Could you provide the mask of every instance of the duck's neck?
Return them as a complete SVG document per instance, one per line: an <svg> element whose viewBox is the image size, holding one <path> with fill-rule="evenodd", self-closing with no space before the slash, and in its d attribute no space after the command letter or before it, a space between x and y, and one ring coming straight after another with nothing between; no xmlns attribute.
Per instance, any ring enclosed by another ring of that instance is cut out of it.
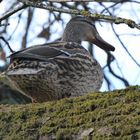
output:
<svg viewBox="0 0 140 140"><path fill-rule="evenodd" d="M64 34L62 37L61 41L70 42L75 42L81 44L81 41L77 39L75 35L73 34L67 33L69 34Z"/></svg>

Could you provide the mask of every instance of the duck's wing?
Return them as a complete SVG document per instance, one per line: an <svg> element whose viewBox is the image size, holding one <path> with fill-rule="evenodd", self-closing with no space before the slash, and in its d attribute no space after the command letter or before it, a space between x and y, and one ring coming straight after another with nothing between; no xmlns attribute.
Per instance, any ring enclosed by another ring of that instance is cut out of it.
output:
<svg viewBox="0 0 140 140"><path fill-rule="evenodd" d="M32 47L16 52L11 55L10 56L11 60L18 59L16 58L21 59L19 58L23 59L38 60L46 61L47 60L50 58L53 58L60 55L64 55L68 56L69 54L68 52L63 50L63 49L60 48L59 44L58 44L52 45L54 44L49 45L51 44L47 44L45 45L40 45ZM57 46L57 45L58 45L58 49Z"/></svg>

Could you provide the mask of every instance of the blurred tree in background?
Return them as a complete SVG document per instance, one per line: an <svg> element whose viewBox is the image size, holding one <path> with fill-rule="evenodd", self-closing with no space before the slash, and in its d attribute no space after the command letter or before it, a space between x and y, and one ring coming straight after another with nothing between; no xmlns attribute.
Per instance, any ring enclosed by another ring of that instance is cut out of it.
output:
<svg viewBox="0 0 140 140"><path fill-rule="evenodd" d="M49 2L41 0L4 0L0 2L0 71L3 72L7 67L10 61L5 57L10 55L13 51L17 51L36 44L41 44L58 40L60 40L64 29L66 24L72 16L76 15L91 16L96 20L96 25L97 29L102 37L116 48L116 51L112 53L103 51L96 47L90 44L84 42L83 44L98 61L101 65L104 71L104 81L103 85L102 90L110 90L118 88L122 88L131 85L140 84L140 59L139 55L140 47L140 38L139 28L140 19L139 15L140 7L140 2L137 0L110 0L107 3L106 0L102 0L102 2L96 2L96 0L93 2L80 2L80 0L76 2L59 2L59 0L55 0L58 2ZM126 20L122 18L130 19L132 20Z"/></svg>

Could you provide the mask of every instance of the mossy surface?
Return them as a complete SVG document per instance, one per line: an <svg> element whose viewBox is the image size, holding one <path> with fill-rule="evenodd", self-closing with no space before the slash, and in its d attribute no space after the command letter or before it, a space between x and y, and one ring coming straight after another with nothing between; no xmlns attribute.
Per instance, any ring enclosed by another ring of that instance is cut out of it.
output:
<svg viewBox="0 0 140 140"><path fill-rule="evenodd" d="M39 104L39 103L34 104L20 105L0 105L0 139L5 140L21 140L27 139L25 140L46 139L77 139L81 137L81 139L113 139L111 140L118 139L133 139L135 140L140 139L140 86L135 86L122 90L116 90L111 92L97 93L91 93L84 96L73 98L68 98L57 101L48 102Z"/></svg>

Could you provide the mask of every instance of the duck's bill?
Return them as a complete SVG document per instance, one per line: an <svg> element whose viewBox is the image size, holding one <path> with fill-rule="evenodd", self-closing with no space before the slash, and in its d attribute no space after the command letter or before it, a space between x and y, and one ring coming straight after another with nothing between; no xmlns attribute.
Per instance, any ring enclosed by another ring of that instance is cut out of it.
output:
<svg viewBox="0 0 140 140"><path fill-rule="evenodd" d="M94 44L101 48L102 49L108 51L114 51L116 49L114 47L105 41L101 38L100 37L96 37L96 39L94 39Z"/></svg>

